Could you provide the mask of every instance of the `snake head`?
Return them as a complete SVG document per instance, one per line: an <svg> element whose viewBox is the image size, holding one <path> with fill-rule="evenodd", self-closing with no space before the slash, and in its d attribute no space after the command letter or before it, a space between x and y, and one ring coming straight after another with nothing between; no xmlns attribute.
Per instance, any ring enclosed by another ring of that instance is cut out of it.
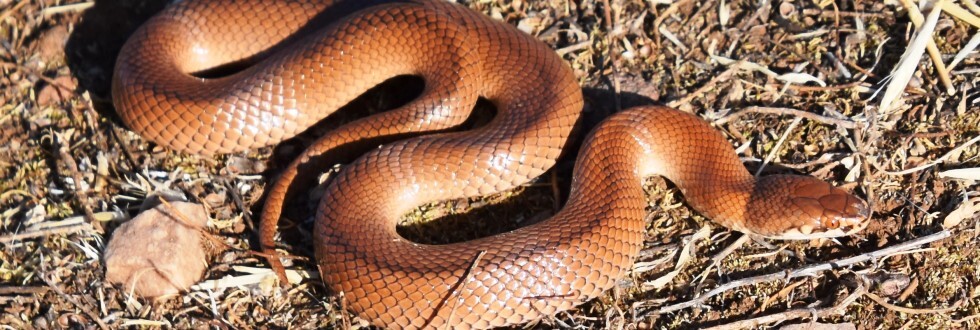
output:
<svg viewBox="0 0 980 330"><path fill-rule="evenodd" d="M767 213L770 230L763 236L779 239L809 239L848 236L865 228L870 221L870 208L865 201L846 191L814 177L789 175L778 175L762 178L763 181L770 181L765 185L773 188L764 195L769 195L771 208ZM773 223L781 223L781 226L772 226Z"/></svg>

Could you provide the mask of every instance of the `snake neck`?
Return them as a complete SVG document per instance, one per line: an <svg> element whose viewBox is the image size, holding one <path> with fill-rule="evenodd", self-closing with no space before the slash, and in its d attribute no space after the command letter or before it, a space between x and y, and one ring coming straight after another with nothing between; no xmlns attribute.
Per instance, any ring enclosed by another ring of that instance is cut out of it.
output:
<svg viewBox="0 0 980 330"><path fill-rule="evenodd" d="M705 122L695 116L663 107L645 107L619 113L611 117L596 130L596 137L612 134L620 135L616 140L622 142L610 142L605 138L596 139L593 143L622 145L622 150L643 150L632 155L616 155L620 157L634 157L633 180L639 185L643 178L654 176L662 176L678 187L689 205L703 215L728 228L735 230L744 230L743 221L737 220L746 218L747 201L751 200L756 181L731 150L731 146L724 137ZM588 164L589 160L579 159L579 165ZM601 133L605 131L621 133Z"/></svg>

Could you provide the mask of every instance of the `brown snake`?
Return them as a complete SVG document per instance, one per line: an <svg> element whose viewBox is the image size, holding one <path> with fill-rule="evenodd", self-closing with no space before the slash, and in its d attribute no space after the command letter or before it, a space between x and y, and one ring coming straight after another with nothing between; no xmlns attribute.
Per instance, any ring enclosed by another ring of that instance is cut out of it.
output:
<svg viewBox="0 0 980 330"><path fill-rule="evenodd" d="M333 9L331 1L186 1L173 5L141 27L124 46L115 68L112 93L115 106L126 124L147 139L181 152L202 154L229 153L270 145L298 134L370 88L396 75L415 75L425 80L423 94L402 107L344 125L321 138L291 165L272 187L262 215L262 248L271 252L278 219L297 168L325 151L363 139L449 129L467 120L479 96L493 103L498 113L488 124L468 131L432 134L385 143L346 166L329 185L316 213L315 248L322 279L335 292L344 292L349 308L377 325L394 328L442 327L481 328L518 324L566 310L601 294L628 272L644 241L646 199L641 185L644 177L661 174L682 190L688 205L727 228L766 237L799 239L847 235L864 227L869 211L864 201L812 177L780 175L755 178L744 168L723 136L697 117L662 107L633 108L613 115L591 132L578 156L568 203L553 218L509 232L466 242L441 245L418 244L404 239L395 230L398 219L420 205L434 201L494 194L524 184L553 166L583 106L582 93L570 68L549 47L514 28L457 5L441 1L413 1L369 7L329 25L315 25ZM240 71L221 77L201 78L195 74L231 63Z"/></svg>

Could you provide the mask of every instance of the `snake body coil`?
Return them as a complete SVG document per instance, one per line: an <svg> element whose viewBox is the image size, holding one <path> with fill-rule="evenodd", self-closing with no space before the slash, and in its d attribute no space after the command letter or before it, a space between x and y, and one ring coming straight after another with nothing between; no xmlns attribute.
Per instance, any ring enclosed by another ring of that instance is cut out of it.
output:
<svg viewBox="0 0 980 330"><path fill-rule="evenodd" d="M374 86L396 75L416 75L426 82L420 97L397 109L350 123L327 134L292 164L272 187L264 208L262 234L263 248L271 249L277 221L297 169L323 152L361 139L447 129L464 122L479 97L491 101L498 111L488 125L464 132L432 134L385 144L350 163L329 185L316 214L315 237L316 255L323 281L335 292L344 292L349 308L378 325L395 328L443 327L482 328L518 324L566 310L602 293L629 270L643 243L645 203L641 182L645 176L662 175L678 186L691 206L720 224L739 231L775 238L806 238L844 235L863 227L867 209L863 201L822 181L803 176L772 176L756 179L745 170L724 138L696 117L663 107L633 108L610 117L590 134L578 157L569 201L553 218L507 233L467 242L429 246L405 240L394 229L399 218L419 205L440 200L485 195L514 188L543 173L554 164L583 106L581 91L571 70L550 48L522 32L463 7L439 1L416 1L368 7L324 28L311 28L332 1L184 1L173 5L141 27L124 46L113 76L113 100L126 125L146 138L174 150L203 154L230 153L273 144L299 133ZM194 74L230 64L246 68L221 78L200 78Z"/></svg>

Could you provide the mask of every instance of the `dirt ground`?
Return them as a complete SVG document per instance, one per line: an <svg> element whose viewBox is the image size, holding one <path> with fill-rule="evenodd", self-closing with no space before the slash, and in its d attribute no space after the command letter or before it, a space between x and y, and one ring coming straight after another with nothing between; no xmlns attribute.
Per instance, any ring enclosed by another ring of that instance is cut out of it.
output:
<svg viewBox="0 0 980 330"><path fill-rule="evenodd" d="M845 187L871 202L874 222L858 236L812 242L752 240L725 254L742 236L718 226L690 210L674 187L660 179L649 180L650 210L647 246L631 274L615 289L576 309L521 328L744 328L831 324L833 329L970 328L980 327L980 251L980 186L977 182L980 126L980 54L971 52L949 71L947 88L929 55L923 55L898 104L886 109L879 105L891 72L900 63L916 28L901 1L821 0L634 0L582 1L471 0L466 5L525 30L552 46L572 66L586 91L585 128L618 109L637 104L666 104L700 115L726 134L752 172L766 164L763 173L807 173ZM362 328L368 323L343 310L342 298L314 278L285 290L263 281L219 290L200 289L158 301L129 296L122 287L105 283L102 253L121 217L135 216L148 193L168 188L208 207L211 219L209 232L231 248L214 253L205 278L243 277L247 267L268 267L262 259L248 252L256 246L255 223L264 187L315 135L315 131L273 148L213 158L178 154L147 142L121 125L109 101L110 78L117 51L132 31L167 3L163 1L113 1L0 0L0 329L163 327L186 328ZM569 181L573 158L565 157L554 171L517 191L481 199L430 204L407 216L405 235L422 241L441 242L506 230L553 214ZM283 233L283 250L300 257L289 268L313 271L309 211L318 195L315 190L289 219L301 219ZM938 19L932 39L946 65L978 32L978 28L945 12ZM949 1L972 11L974 0ZM965 174L954 169L973 169L972 182ZM477 221L488 216L502 221Z"/></svg>

